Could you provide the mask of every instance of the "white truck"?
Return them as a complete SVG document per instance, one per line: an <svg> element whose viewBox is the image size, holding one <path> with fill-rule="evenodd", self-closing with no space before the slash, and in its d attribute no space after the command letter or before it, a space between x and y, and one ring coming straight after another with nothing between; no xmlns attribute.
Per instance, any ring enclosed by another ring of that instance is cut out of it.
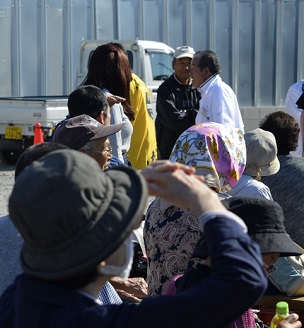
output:
<svg viewBox="0 0 304 328"><path fill-rule="evenodd" d="M47 141L50 137L55 126L59 122L67 116L67 96L50 96L48 97L18 97L0 98L0 144L1 160L7 164L15 164L20 154L27 148L33 144L34 134L34 127L37 122L41 124L44 140Z"/></svg>
<svg viewBox="0 0 304 328"><path fill-rule="evenodd" d="M2 161L8 164L15 164L21 153L33 143L34 135L34 127L37 122L41 124L45 142L49 139L53 130L58 123L65 118L68 113L67 104L68 96L47 96L45 97L18 97L0 98L0 154ZM111 42L120 42L124 47L129 59L132 71L138 75L147 85L151 91L152 95L153 109L155 114L156 91L163 80L170 76L173 72L171 64L173 57L173 49L164 43L152 41L136 40L123 41L119 40L115 41ZM90 55L98 45L112 41L96 40L90 40L82 43L80 50L80 61L75 88L83 81L87 73L87 66Z"/></svg>

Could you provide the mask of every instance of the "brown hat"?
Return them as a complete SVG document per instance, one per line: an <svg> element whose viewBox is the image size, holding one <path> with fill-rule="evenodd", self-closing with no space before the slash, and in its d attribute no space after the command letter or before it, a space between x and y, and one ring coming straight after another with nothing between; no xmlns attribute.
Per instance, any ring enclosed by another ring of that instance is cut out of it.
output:
<svg viewBox="0 0 304 328"><path fill-rule="evenodd" d="M89 156L74 150L65 149L52 152L29 165L17 179L9 200L9 211L10 217L24 239L24 245L21 254L21 260L24 272L37 278L53 281L64 280L83 273L93 268L112 254L141 222L147 199L147 190L146 183L141 174L130 168L122 166L102 172L97 162ZM32 192L27 192L30 184Z"/></svg>
<svg viewBox="0 0 304 328"><path fill-rule="evenodd" d="M91 140L93 140L109 136L116 133L122 129L124 123L108 125L104 125L98 122L98 121L87 115L83 114L78 116L73 117L64 122L55 130L53 140L55 142L63 144L67 146L72 149L79 150L87 143Z"/></svg>

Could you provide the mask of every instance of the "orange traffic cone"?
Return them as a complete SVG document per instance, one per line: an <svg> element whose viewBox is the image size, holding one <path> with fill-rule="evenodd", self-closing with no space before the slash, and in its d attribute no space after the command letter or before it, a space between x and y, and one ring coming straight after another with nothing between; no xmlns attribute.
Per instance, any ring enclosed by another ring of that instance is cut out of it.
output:
<svg viewBox="0 0 304 328"><path fill-rule="evenodd" d="M42 143L44 142L44 138L43 137L41 124L37 122L35 125L34 130L34 140L33 144L36 145L34 144Z"/></svg>

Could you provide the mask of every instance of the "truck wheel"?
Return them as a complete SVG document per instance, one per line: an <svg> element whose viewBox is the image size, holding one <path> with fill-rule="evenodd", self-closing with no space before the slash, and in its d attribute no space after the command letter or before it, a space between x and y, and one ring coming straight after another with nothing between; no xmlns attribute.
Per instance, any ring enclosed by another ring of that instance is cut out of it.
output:
<svg viewBox="0 0 304 328"><path fill-rule="evenodd" d="M21 152L19 151L10 151L4 150L6 151L1 151L1 157L0 157L2 162L7 165L15 165L18 159L21 154Z"/></svg>

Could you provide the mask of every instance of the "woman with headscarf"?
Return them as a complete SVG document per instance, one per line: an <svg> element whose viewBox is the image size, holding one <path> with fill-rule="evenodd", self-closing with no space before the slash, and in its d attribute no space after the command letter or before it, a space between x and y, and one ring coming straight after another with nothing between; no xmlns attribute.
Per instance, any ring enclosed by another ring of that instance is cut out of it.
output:
<svg viewBox="0 0 304 328"><path fill-rule="evenodd" d="M197 218L189 211L178 208L158 198L153 201L147 211L144 229L144 238L148 262L148 295L157 295L164 294L169 283L174 276L184 272L187 267L188 261L192 254L197 243L202 238L202 232L199 226ZM245 168L246 160L246 147L242 130L230 127L217 123L202 123L191 127L181 134L176 143L169 159L172 162L179 162L196 168L196 173L205 177L205 183L211 188L222 198L228 197L226 193L237 183ZM194 268L198 263L202 263L202 259L194 259L191 264Z"/></svg>

